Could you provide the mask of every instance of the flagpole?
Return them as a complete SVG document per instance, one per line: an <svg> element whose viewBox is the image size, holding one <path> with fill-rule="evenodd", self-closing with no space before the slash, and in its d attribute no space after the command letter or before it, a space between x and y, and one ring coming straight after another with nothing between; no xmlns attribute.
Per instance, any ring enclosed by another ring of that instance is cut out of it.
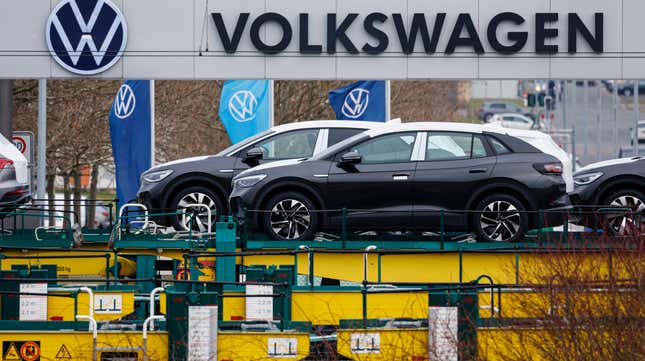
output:
<svg viewBox="0 0 645 361"><path fill-rule="evenodd" d="M274 118L274 109L275 111L274 103L275 99L274 98L274 80L270 80L269 85L269 103L270 107L269 114L269 128L270 128L274 127L275 123Z"/></svg>
<svg viewBox="0 0 645 361"><path fill-rule="evenodd" d="M150 163L150 167L154 167L155 163L155 80L150 80L150 117L151 115L150 124L151 132L150 137L151 151L150 158L151 156Z"/></svg>
<svg viewBox="0 0 645 361"><path fill-rule="evenodd" d="M391 82L390 80L386 80L385 89L385 105L386 109L385 114L386 118L385 121L387 122L391 120Z"/></svg>

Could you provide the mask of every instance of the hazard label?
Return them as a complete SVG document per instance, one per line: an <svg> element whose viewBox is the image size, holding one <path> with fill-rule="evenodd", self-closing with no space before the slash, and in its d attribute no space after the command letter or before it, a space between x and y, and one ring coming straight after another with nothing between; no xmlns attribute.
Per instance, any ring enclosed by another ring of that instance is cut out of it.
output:
<svg viewBox="0 0 645 361"><path fill-rule="evenodd" d="M24 361L34 361L39 360L40 356L40 344L32 341L24 342L20 349L20 355Z"/></svg>
<svg viewBox="0 0 645 361"><path fill-rule="evenodd" d="M65 344L63 344L58 351L55 357L57 359L70 359L72 358L70 353L68 349Z"/></svg>
<svg viewBox="0 0 645 361"><path fill-rule="evenodd" d="M15 344L14 342L11 342L5 351L5 347L4 344L7 342L3 342L3 361L4 360L18 361L21 360L20 355L19 357L18 349Z"/></svg>
<svg viewBox="0 0 645 361"><path fill-rule="evenodd" d="M40 346L40 341L2 341L2 361L39 361L41 353Z"/></svg>

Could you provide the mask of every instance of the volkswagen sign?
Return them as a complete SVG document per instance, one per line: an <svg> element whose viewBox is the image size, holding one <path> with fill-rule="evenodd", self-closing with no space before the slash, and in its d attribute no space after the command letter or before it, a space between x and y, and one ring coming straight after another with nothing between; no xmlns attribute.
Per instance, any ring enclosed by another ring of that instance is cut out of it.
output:
<svg viewBox="0 0 645 361"><path fill-rule="evenodd" d="M246 122L254 119L255 117L258 103L256 97L252 92L246 90L242 90L237 92L230 98L229 103L229 111L232 117L238 122Z"/></svg>
<svg viewBox="0 0 645 361"><path fill-rule="evenodd" d="M114 103L114 113L117 118L122 119L128 118L134 111L136 107L136 97L134 92L132 88L127 84L123 84L117 93Z"/></svg>
<svg viewBox="0 0 645 361"><path fill-rule="evenodd" d="M49 50L57 63L70 72L81 75L94 75L105 71L118 62L125 48L127 41L127 28L125 19L118 7L109 0L62 0L54 9L49 17L46 29L46 39Z"/></svg>
<svg viewBox="0 0 645 361"><path fill-rule="evenodd" d="M365 89L361 88L356 88L351 91L346 97L343 104L342 110L342 114L348 118L352 119L356 119L362 116L368 107L369 103L369 91Z"/></svg>

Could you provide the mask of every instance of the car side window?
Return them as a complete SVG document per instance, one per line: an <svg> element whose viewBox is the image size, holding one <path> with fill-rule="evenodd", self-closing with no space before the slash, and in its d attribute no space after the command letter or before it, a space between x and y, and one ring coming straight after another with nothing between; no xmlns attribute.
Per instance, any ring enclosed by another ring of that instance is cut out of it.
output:
<svg viewBox="0 0 645 361"><path fill-rule="evenodd" d="M362 155L362 164L379 163L397 163L410 161L416 137L416 133L411 133L399 133L386 135L372 139L353 147L351 151L356 151Z"/></svg>
<svg viewBox="0 0 645 361"><path fill-rule="evenodd" d="M480 158L488 156L486 149L480 137L471 134L459 133L429 133L427 138L426 161L460 160L474 158Z"/></svg>
<svg viewBox="0 0 645 361"><path fill-rule="evenodd" d="M506 146L495 138L489 137L490 144L491 144L496 154L500 155L505 154L511 153L511 150Z"/></svg>
<svg viewBox="0 0 645 361"><path fill-rule="evenodd" d="M505 109L505 105L503 104L497 103L493 103L492 105L491 103L491 108L496 109Z"/></svg>
<svg viewBox="0 0 645 361"><path fill-rule="evenodd" d="M485 147L481 137L477 136L473 136L473 141L471 154L471 158L483 158L489 156L489 154Z"/></svg>
<svg viewBox="0 0 645 361"><path fill-rule="evenodd" d="M262 148L264 154L263 159L268 160L307 158L313 156L318 135L319 129L305 129L279 134L278 134L253 146Z"/></svg>
<svg viewBox="0 0 645 361"><path fill-rule="evenodd" d="M365 131L365 129L347 128L330 128L328 138L328 148L346 139Z"/></svg>

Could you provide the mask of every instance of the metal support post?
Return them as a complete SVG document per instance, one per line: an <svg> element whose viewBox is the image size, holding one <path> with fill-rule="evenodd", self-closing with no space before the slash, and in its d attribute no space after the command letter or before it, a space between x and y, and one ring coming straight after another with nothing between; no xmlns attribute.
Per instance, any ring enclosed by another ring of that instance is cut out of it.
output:
<svg viewBox="0 0 645 361"><path fill-rule="evenodd" d="M634 123L632 131L633 153L634 157L638 156L638 124L640 119L639 96L639 81L635 79L633 86L633 93L634 99L633 97L634 111Z"/></svg>

